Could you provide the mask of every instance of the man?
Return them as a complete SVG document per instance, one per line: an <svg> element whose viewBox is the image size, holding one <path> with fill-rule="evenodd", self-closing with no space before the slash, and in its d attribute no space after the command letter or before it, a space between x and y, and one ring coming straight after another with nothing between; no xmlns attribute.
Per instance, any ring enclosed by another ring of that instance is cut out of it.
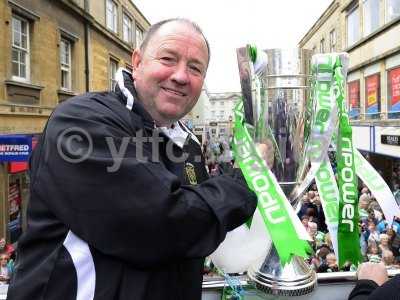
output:
<svg viewBox="0 0 400 300"><path fill-rule="evenodd" d="M257 198L248 188L240 171L235 170L230 174L208 179L200 146L191 134L178 120L190 111L200 95L209 60L209 46L200 29L190 21L182 19L171 19L152 25L140 49L135 50L132 57L133 75L120 71L117 75L118 86L115 93L91 93L73 98L60 105L49 119L40 142L31 158L31 197L28 212L28 230L19 242L18 260L8 295L8 300L31 299L96 300L151 299L192 300L201 298L202 273L204 257L212 253L224 239L227 232L244 223L254 212Z"/></svg>

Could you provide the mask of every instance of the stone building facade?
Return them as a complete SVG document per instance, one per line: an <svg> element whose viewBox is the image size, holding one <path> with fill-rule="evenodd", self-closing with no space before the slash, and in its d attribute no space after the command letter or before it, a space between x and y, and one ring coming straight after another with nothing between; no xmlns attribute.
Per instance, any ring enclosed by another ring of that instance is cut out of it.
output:
<svg viewBox="0 0 400 300"><path fill-rule="evenodd" d="M0 236L4 236L13 243L21 230L24 210L28 196L29 179L26 172L27 162L16 157L10 157L1 151L1 146L19 143L26 143L32 149L35 145L51 112L61 102L72 96L89 91L102 91L112 89L115 72L118 67L131 68L131 50L139 44L150 24L131 0L34 0L30 1L18 0L5 0L0 2L0 43L2 47L0 54Z"/></svg>
<svg viewBox="0 0 400 300"><path fill-rule="evenodd" d="M300 41L298 47L312 49L315 53L334 52L347 52L349 56L349 66L347 80L346 97L353 128L353 137L356 147L365 152L373 164L383 175L390 186L393 182L393 172L400 167L400 0L334 0Z"/></svg>

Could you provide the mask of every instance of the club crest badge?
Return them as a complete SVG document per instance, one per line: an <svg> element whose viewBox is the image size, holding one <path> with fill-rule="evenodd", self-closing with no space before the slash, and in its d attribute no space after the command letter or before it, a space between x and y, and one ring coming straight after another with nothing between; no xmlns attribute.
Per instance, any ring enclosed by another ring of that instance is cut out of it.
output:
<svg viewBox="0 0 400 300"><path fill-rule="evenodd" d="M197 179L195 170L194 165L190 163L186 163L185 166L185 173L188 180L191 185L196 185L197 183Z"/></svg>

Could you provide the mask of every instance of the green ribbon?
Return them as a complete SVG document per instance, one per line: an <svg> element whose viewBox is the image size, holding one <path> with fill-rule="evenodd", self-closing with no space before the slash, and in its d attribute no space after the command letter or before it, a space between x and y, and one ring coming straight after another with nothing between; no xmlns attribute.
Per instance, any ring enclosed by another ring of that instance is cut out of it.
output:
<svg viewBox="0 0 400 300"><path fill-rule="evenodd" d="M344 77L342 73L342 63L339 56L337 56L335 69L334 73L336 97L339 120L339 127L337 141L337 152L336 156L337 164L339 191L339 209L338 232L339 260L339 266L342 267L348 260L357 266L362 260L359 241L359 233L358 222L359 218L358 207L358 191L357 189L358 183L355 166L352 138L352 130L345 105L344 96Z"/></svg>
<svg viewBox="0 0 400 300"><path fill-rule="evenodd" d="M234 110L235 120L234 130L233 149L235 158L243 174L250 189L254 191L258 198L258 202L257 207L262 217L264 222L278 253L282 265L288 264L294 254L305 258L313 251L306 239L301 239L294 223L295 217L294 211L291 215L289 210L292 209L274 176L258 153L246 126L244 124L243 102L239 101Z"/></svg>

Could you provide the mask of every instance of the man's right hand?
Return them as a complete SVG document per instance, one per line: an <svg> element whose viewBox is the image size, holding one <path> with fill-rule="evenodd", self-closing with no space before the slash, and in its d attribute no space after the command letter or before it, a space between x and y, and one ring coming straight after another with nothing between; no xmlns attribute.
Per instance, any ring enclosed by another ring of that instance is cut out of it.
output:
<svg viewBox="0 0 400 300"><path fill-rule="evenodd" d="M367 263L362 263L359 267L357 272L357 276L359 280L365 279L368 280L372 280L378 284L380 286L385 283L388 279L388 274L385 265L382 263L375 263L365 262Z"/></svg>

